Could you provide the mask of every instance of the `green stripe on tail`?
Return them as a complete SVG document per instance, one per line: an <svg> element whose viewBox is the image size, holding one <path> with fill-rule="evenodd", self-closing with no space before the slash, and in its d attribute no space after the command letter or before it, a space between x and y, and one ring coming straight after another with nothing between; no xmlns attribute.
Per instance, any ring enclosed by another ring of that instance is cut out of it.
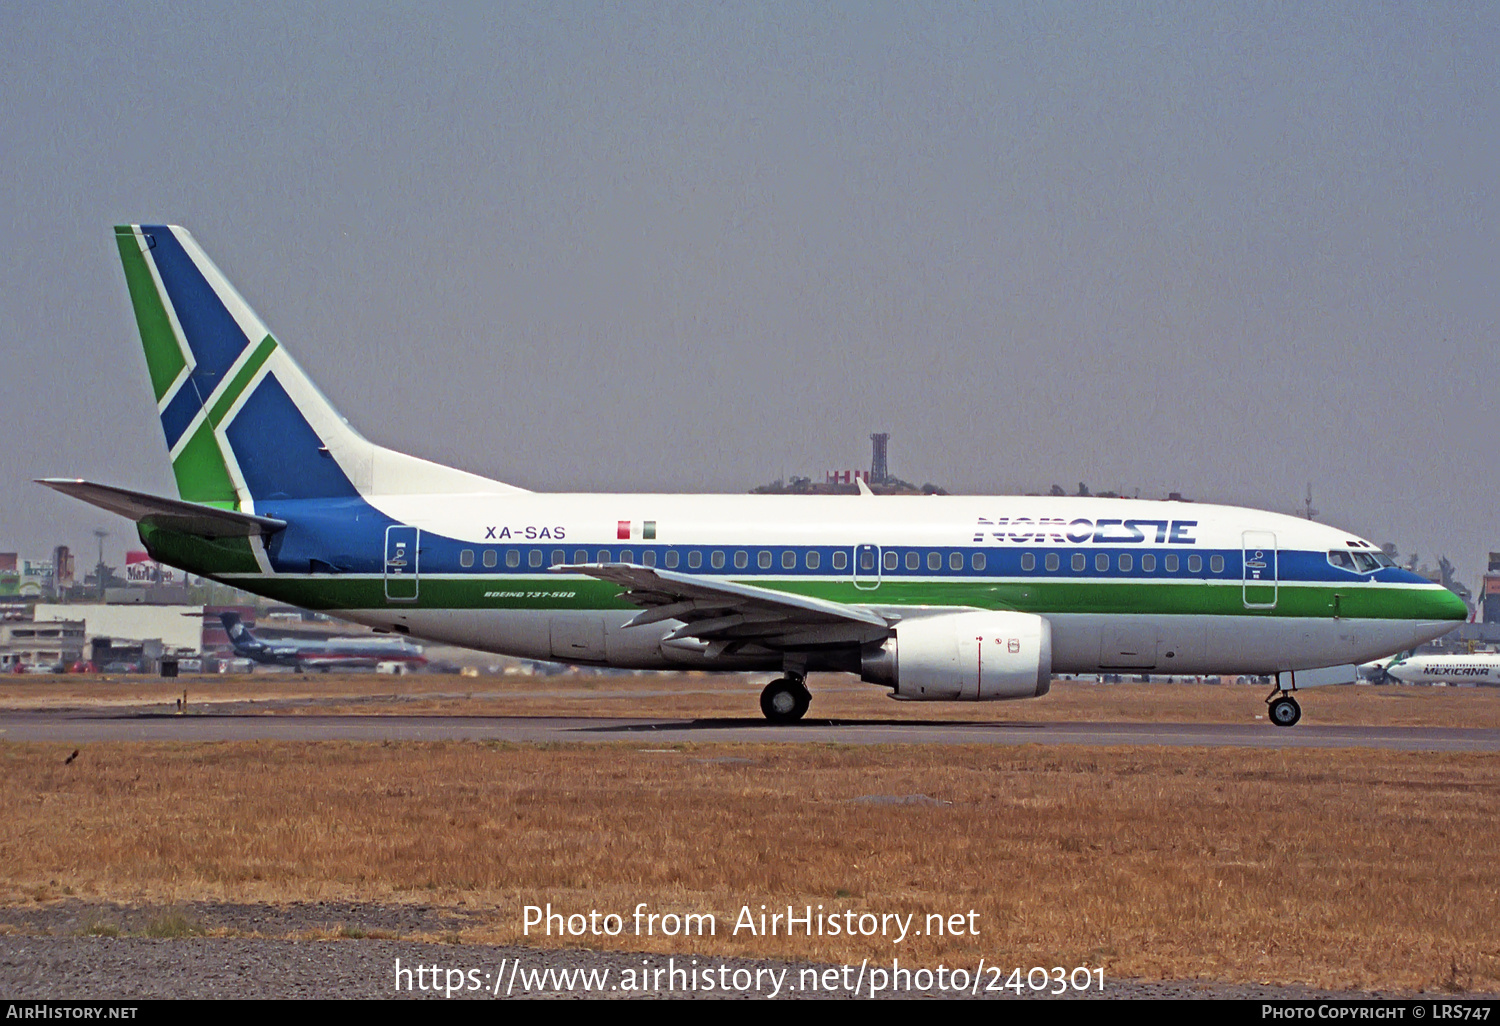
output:
<svg viewBox="0 0 1500 1026"><path fill-rule="evenodd" d="M186 365L186 360L135 232L130 226L115 226L116 238L156 400L160 402Z"/></svg>

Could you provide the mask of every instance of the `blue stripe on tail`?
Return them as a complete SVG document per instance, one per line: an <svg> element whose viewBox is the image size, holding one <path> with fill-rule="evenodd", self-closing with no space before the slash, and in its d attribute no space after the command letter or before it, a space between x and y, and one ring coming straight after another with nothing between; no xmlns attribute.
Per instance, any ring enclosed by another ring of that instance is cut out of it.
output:
<svg viewBox="0 0 1500 1026"><path fill-rule="evenodd" d="M257 504L265 500L358 497L358 492L335 460L329 456L320 439L276 378L268 373L255 388L225 431L245 483Z"/></svg>
<svg viewBox="0 0 1500 1026"><path fill-rule="evenodd" d="M194 417L224 379L226 373L249 343L236 321L169 227L160 225L142 226L140 230L150 238L150 252L196 365L188 380L162 412L162 420L169 448L176 445Z"/></svg>

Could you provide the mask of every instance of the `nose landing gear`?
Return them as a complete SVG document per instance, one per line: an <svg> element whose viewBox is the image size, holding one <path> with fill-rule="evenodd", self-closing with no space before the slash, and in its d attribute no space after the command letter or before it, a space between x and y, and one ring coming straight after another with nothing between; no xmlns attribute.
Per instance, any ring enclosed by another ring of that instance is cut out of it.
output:
<svg viewBox="0 0 1500 1026"><path fill-rule="evenodd" d="M779 724L794 723L802 718L810 704L811 696L801 675L789 673L784 677L771 681L760 694L760 706L768 722Z"/></svg>

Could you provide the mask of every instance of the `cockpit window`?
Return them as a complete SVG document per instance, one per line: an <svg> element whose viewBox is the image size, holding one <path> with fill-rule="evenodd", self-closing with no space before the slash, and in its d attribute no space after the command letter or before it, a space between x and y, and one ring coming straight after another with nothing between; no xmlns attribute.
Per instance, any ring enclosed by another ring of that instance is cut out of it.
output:
<svg viewBox="0 0 1500 1026"><path fill-rule="evenodd" d="M1355 566L1353 557L1350 552L1341 550L1331 550L1328 554L1328 561L1335 567L1352 572L1357 572Z"/></svg>
<svg viewBox="0 0 1500 1026"><path fill-rule="evenodd" d="M1331 550L1328 554L1328 560L1333 566L1355 573L1369 573L1384 567L1394 566L1394 564L1383 552Z"/></svg>

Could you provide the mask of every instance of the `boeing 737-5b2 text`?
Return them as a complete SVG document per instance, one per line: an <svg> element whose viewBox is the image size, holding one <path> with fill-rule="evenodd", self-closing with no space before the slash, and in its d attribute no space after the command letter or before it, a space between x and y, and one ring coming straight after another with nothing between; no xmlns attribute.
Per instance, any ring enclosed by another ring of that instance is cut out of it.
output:
<svg viewBox="0 0 1500 1026"><path fill-rule="evenodd" d="M1467 617L1463 603L1450 592L1391 564L1376 546L1347 532L1284 515L1223 506L1099 498L557 494L534 493L370 443L343 420L184 228L131 224L114 230L180 497L172 499L79 480L47 479L44 484L135 520L144 546L157 560L267 597L414 637L529 658L599 666L777 671L760 698L765 716L780 723L801 719L811 699L804 680L810 671L848 672L913 701L976 701L1041 696L1055 673L1276 674L1270 719L1286 727L1298 721L1295 670L1369 661L1443 634Z"/></svg>

